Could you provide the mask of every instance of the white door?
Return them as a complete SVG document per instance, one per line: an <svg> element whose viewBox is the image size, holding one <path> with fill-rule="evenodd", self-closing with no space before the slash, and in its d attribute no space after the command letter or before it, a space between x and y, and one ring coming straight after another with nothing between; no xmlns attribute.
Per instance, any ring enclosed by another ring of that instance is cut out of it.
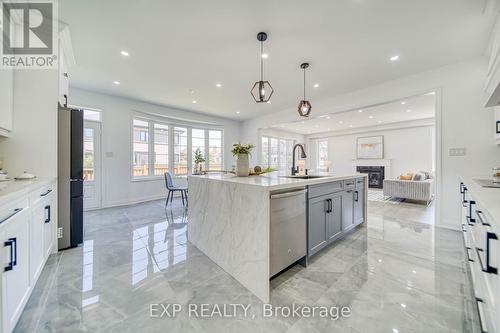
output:
<svg viewBox="0 0 500 333"><path fill-rule="evenodd" d="M84 204L84 210L93 209L101 208L101 125L99 122L91 121L85 121L84 126Z"/></svg>

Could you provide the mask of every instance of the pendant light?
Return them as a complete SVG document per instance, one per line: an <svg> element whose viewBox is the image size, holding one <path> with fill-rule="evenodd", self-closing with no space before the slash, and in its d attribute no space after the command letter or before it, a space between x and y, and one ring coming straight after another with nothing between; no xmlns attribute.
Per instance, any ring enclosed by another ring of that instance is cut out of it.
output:
<svg viewBox="0 0 500 333"><path fill-rule="evenodd" d="M306 70L309 66L309 63L302 63L300 66L301 69L303 69L303 100L300 101L298 108L298 112L300 116L305 117L309 117L310 111L311 113L311 107L312 109L310 102L306 100Z"/></svg>
<svg viewBox="0 0 500 333"><path fill-rule="evenodd" d="M251 94L254 99L256 103L268 102L270 99L274 91L272 87L268 81L264 81L263 76L263 42L267 40L267 34L264 32L259 32L257 35L257 40L261 43L260 68L260 81L255 82L251 90Z"/></svg>

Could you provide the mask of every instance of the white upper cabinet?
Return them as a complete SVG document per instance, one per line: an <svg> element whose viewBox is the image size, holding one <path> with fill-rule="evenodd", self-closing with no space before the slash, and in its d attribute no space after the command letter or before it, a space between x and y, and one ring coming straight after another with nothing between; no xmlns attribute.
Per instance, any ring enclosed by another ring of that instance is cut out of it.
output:
<svg viewBox="0 0 500 333"><path fill-rule="evenodd" d="M491 35L489 45L489 59L487 75L485 84L484 88L487 94L487 98L485 106L490 107L500 105L500 16L498 16L496 23Z"/></svg>
<svg viewBox="0 0 500 333"><path fill-rule="evenodd" d="M9 132L12 131L13 125L13 93L14 71L6 69L0 69L0 135L8 136Z"/></svg>

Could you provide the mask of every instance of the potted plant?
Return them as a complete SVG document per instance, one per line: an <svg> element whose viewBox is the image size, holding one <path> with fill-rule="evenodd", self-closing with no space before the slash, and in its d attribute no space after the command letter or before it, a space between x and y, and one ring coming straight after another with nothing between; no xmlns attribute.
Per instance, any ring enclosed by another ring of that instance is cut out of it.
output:
<svg viewBox="0 0 500 333"><path fill-rule="evenodd" d="M251 152L255 145L249 144L243 145L239 143L235 143L232 150L233 156L237 156L236 175L240 177L244 177L249 175L249 156Z"/></svg>
<svg viewBox="0 0 500 333"><path fill-rule="evenodd" d="M201 152L200 148L197 148L194 153L195 170L195 174L201 174L202 172L202 165L205 161L205 160L202 153Z"/></svg>

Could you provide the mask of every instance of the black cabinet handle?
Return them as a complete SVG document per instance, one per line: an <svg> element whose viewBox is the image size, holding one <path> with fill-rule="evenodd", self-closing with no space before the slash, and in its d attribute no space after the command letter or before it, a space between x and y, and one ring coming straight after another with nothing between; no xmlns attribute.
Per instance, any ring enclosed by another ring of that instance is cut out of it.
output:
<svg viewBox="0 0 500 333"><path fill-rule="evenodd" d="M469 250L471 250L471 248L467 247L466 248L466 252L467 260L471 262L475 262L474 261L469 254Z"/></svg>
<svg viewBox="0 0 500 333"><path fill-rule="evenodd" d="M469 203L469 214L467 218L471 223L475 223L476 222L475 218L472 217L473 208L472 208L476 203L475 201L471 200Z"/></svg>
<svg viewBox="0 0 500 333"><path fill-rule="evenodd" d="M48 190L44 193L40 194L40 197L43 197L47 195L53 191L50 189Z"/></svg>
<svg viewBox="0 0 500 333"><path fill-rule="evenodd" d="M484 303L484 301L480 298L476 297L476 302L478 310L478 314L480 327L482 333L487 333L488 331L486 327L484 326L485 322L484 318L484 314L482 306Z"/></svg>
<svg viewBox="0 0 500 333"><path fill-rule="evenodd" d="M467 189L464 185L462 193L462 201L463 207L466 207L467 200L466 199L466 195Z"/></svg>
<svg viewBox="0 0 500 333"><path fill-rule="evenodd" d="M64 105L62 106L67 107L68 105L68 98L67 94L65 94L63 95L64 99Z"/></svg>
<svg viewBox="0 0 500 333"><path fill-rule="evenodd" d="M50 223L51 221L51 206L46 204L45 209L47 213L47 218L45 219L45 223Z"/></svg>
<svg viewBox="0 0 500 333"><path fill-rule="evenodd" d="M479 210L476 210L476 215L478 216L480 221L483 226L491 226L488 222L487 223L484 217L483 219L483 212Z"/></svg>
<svg viewBox="0 0 500 333"><path fill-rule="evenodd" d="M490 248L491 250L490 244L490 240L498 240L498 238L496 234L492 232L487 232L486 239L486 267L485 272L494 274L498 274L498 270L497 268L490 265Z"/></svg>
<svg viewBox="0 0 500 333"><path fill-rule="evenodd" d="M5 247L9 246L10 248L10 259L8 264L4 267L4 271L7 272L7 271L11 271L16 264L17 264L16 260L17 254L17 250L15 249L16 245L16 238L9 238L8 240L3 243Z"/></svg>
<svg viewBox="0 0 500 333"><path fill-rule="evenodd" d="M333 210L332 199L329 199L329 212L331 213Z"/></svg>
<svg viewBox="0 0 500 333"><path fill-rule="evenodd" d="M23 208L15 208L13 212L1 220L0 219L0 224L7 221L8 220L23 210Z"/></svg>
<svg viewBox="0 0 500 333"><path fill-rule="evenodd" d="M357 191L354 192L355 196L355 197L354 201L357 202L358 202L359 198L359 192Z"/></svg>
<svg viewBox="0 0 500 333"><path fill-rule="evenodd" d="M329 209L330 207L329 203L329 199L327 199L324 201L325 205L325 212L328 213L329 213Z"/></svg>

